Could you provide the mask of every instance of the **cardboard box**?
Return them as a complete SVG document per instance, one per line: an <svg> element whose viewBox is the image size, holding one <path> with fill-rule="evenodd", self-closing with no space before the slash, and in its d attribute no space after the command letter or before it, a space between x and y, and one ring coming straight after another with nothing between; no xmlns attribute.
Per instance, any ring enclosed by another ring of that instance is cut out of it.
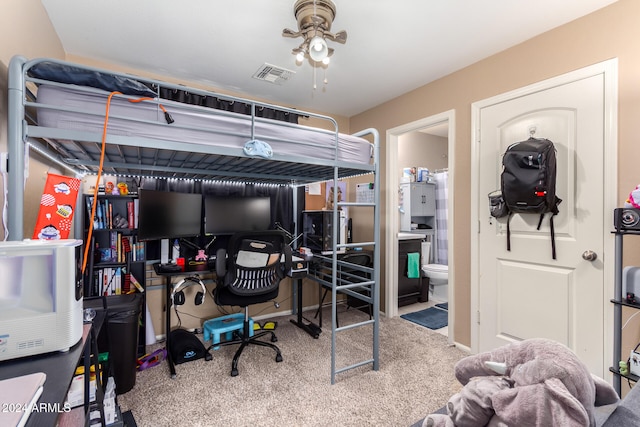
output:
<svg viewBox="0 0 640 427"><path fill-rule="evenodd" d="M84 404L84 374L74 376L69 389L66 402L73 408ZM95 401L96 395L96 380L94 375L90 381L90 386L89 395L90 401Z"/></svg>

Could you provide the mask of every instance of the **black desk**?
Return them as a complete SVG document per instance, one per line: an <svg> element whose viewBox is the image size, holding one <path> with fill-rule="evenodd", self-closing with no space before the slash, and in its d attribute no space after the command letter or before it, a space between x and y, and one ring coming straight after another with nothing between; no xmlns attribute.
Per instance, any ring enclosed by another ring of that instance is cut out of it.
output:
<svg viewBox="0 0 640 427"><path fill-rule="evenodd" d="M296 254L294 256L293 263L304 264L297 268L292 268L288 275L295 282L297 297L296 309L297 313L296 319L291 319L291 322L306 332L314 338L318 339L322 331L320 326L305 318L302 313L303 300L302 296L303 284L303 279L308 276L309 262L310 258L303 255Z"/></svg>
<svg viewBox="0 0 640 427"><path fill-rule="evenodd" d="M172 277L196 274L210 273L210 270L176 271L162 271L159 262L153 265L156 274L165 278L165 292L166 300L165 321L165 345L167 352L167 359L171 377L173 380L176 376L175 364L172 357L170 349L170 340L171 322L170 309L173 303L171 299L172 287Z"/></svg>
<svg viewBox="0 0 640 427"><path fill-rule="evenodd" d="M302 302L303 277L292 277L292 280L296 280L297 292L297 315L296 319L291 319L291 322L297 326L305 331L314 338L318 339L322 331L321 326L320 326L309 320L304 318L302 312L302 308L303 300Z"/></svg>
<svg viewBox="0 0 640 427"><path fill-rule="evenodd" d="M45 372L46 378L42 393L38 401L38 405L45 403L49 406L50 411L33 411L27 421L26 426L35 426L50 427L56 425L84 425L90 404L88 399L89 389L88 384L89 376L85 375L85 406L72 409L64 406L68 390L79 362L84 355L85 372L88 372L90 354L93 350L95 357L95 364L97 364L97 336L105 319L105 311L98 310L92 324L83 324L83 334L81 340L67 351L63 352L54 352L0 362L0 380L6 379L39 372ZM101 384L97 381L97 393L102 393ZM101 415L104 423L104 411L100 405ZM95 400L99 400L97 395Z"/></svg>

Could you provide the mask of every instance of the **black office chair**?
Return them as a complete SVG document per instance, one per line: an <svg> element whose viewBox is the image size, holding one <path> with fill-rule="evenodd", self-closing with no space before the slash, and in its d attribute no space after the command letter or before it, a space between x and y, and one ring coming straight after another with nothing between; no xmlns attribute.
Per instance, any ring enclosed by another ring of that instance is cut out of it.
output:
<svg viewBox="0 0 640 427"><path fill-rule="evenodd" d="M238 360L245 347L251 344L263 346L272 348L276 353L275 361L280 363L283 359L279 348L272 342L277 342L277 338L274 332L270 330L262 331L250 337L249 306L273 300L278 296L279 284L291 267L291 252L286 235L280 231L270 230L236 233L230 238L227 249L219 249L216 255L216 264L217 284L213 294L216 304L223 306L239 306L244 308L244 319L242 335L236 334L233 340L225 341L215 345L224 345L241 344L233 357L231 376L238 376ZM266 335L271 335L271 342L262 341L258 339Z"/></svg>

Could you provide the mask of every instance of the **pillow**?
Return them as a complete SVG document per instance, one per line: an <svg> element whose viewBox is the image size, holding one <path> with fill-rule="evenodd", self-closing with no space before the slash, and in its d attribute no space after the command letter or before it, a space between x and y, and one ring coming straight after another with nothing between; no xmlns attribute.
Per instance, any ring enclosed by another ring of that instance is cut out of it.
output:
<svg viewBox="0 0 640 427"><path fill-rule="evenodd" d="M42 62L35 65L29 69L28 73L32 77L68 84L73 84L92 87L105 90L109 92L116 91L129 95L156 97L157 93L141 82L133 79L69 65L50 62Z"/></svg>

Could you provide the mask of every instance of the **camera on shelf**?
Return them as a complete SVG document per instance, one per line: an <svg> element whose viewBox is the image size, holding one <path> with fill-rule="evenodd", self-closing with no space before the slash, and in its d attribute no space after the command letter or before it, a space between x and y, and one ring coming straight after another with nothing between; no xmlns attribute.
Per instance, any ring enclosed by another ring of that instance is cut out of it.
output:
<svg viewBox="0 0 640 427"><path fill-rule="evenodd" d="M614 226L617 231L640 231L640 209L634 208L615 208L614 211Z"/></svg>
<svg viewBox="0 0 640 427"><path fill-rule="evenodd" d="M625 301L630 304L638 304L638 303L635 298L635 294L631 292L627 292L626 295Z"/></svg>

